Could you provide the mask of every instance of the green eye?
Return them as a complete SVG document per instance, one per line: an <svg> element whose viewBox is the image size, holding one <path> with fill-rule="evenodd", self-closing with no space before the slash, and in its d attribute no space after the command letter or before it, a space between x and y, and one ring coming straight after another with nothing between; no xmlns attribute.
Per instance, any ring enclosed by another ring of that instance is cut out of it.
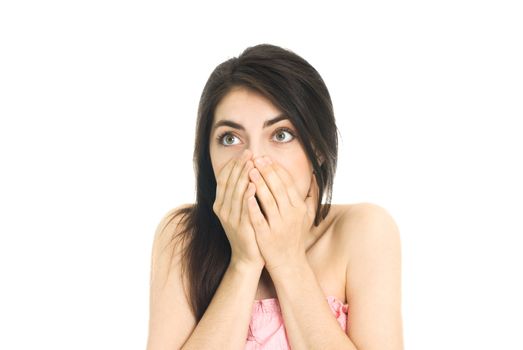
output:
<svg viewBox="0 0 523 350"><path fill-rule="evenodd" d="M217 137L218 143L224 146L229 146L234 144L231 143L224 143L224 141L230 141L232 142L236 136L229 132L226 132L221 134Z"/></svg>
<svg viewBox="0 0 523 350"><path fill-rule="evenodd" d="M286 143L291 141L294 139L295 135L290 129L286 128L279 128L275 133L275 135L283 135L286 133L290 134L292 136L290 141L284 141L282 140L286 138L284 137L283 139L279 137L276 138L282 141L282 143Z"/></svg>
<svg viewBox="0 0 523 350"><path fill-rule="evenodd" d="M276 130L273 134L274 137L275 135L278 143L288 143L292 141L296 138L296 134L290 129L285 127L283 127ZM229 131L225 131L227 132L222 133L216 138L218 143L223 146L230 146L234 145L234 139L238 137ZM285 141L285 136L281 137L281 135L285 135L286 132L291 135L290 140Z"/></svg>

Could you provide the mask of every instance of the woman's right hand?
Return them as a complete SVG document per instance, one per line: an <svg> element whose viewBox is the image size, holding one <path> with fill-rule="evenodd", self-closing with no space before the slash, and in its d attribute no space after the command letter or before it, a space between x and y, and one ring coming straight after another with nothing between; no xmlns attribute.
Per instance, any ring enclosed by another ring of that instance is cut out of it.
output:
<svg viewBox="0 0 523 350"><path fill-rule="evenodd" d="M247 200L255 194L255 185L251 183L248 174L249 171L255 167L251 159L253 153L249 150L245 150L241 156L231 159L221 170L217 177L217 183L216 198L212 209L219 219L230 243L231 249L231 263L238 263L262 270L265 265L265 261L259 249L257 244L254 230L250 220Z"/></svg>

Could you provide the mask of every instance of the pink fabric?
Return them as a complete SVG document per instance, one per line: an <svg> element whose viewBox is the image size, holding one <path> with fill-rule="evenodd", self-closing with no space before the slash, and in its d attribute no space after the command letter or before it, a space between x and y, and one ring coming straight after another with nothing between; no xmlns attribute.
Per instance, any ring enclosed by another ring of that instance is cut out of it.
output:
<svg viewBox="0 0 523 350"><path fill-rule="evenodd" d="M290 349L278 300L277 298L272 298L268 299L254 300L252 317L250 322L245 350L252 350L256 349L263 350ZM327 296L328 303L341 328L346 332L348 312L348 304L343 304L340 300L333 296Z"/></svg>

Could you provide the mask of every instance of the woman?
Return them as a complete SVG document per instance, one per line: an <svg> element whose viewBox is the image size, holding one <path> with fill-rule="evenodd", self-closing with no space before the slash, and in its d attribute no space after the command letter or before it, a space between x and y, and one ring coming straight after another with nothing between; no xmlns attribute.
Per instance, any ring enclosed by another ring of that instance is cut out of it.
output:
<svg viewBox="0 0 523 350"><path fill-rule="evenodd" d="M153 244L148 349L366 349L402 349L401 282L400 242L398 228L386 210L371 203L330 205L337 158L337 131L330 95L320 75L309 63L291 51L273 45L263 44L247 48L239 57L230 59L215 68L204 87L198 111L194 160L197 183L196 203L183 205L167 213L158 227Z"/></svg>

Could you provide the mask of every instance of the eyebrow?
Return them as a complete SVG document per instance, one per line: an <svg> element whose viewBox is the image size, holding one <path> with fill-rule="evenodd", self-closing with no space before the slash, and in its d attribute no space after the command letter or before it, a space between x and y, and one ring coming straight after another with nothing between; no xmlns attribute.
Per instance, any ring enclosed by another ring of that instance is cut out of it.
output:
<svg viewBox="0 0 523 350"><path fill-rule="evenodd" d="M217 122L216 122L212 129L213 131L219 127L222 126L228 126L237 129L245 131L245 127L238 123L228 120L221 120ZM290 118L286 115L284 114L280 114L275 117L271 119L265 121L262 128L266 128L282 120L288 119Z"/></svg>

